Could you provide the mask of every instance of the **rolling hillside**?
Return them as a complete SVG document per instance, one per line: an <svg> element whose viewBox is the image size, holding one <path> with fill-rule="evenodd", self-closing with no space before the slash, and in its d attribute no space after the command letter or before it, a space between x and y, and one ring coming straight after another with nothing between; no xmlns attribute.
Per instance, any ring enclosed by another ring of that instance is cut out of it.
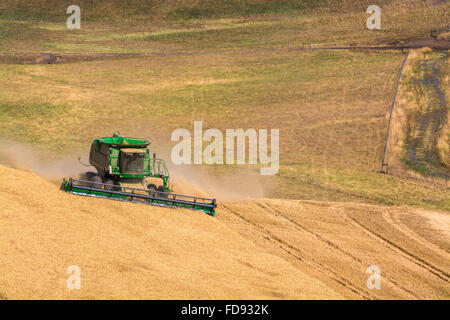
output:
<svg viewBox="0 0 450 320"><path fill-rule="evenodd" d="M449 296L449 248L450 215L446 213L409 208L385 207L346 203L330 203L269 199L240 202L221 201L216 218L188 210L176 210L83 197L64 193L56 184L49 182L33 173L0 166L0 201L8 205L0 212L0 276L0 293L3 299L127 299L232 299L308 299L445 298ZM81 267L82 289L69 291L66 286L66 270L71 264ZM366 270L369 265L378 265L382 271L382 286L380 290L368 290Z"/></svg>
<svg viewBox="0 0 450 320"><path fill-rule="evenodd" d="M450 186L445 179L450 156L448 103L450 99L448 44L450 33L443 31L431 38L434 30L447 28L450 11L450 1L394 0L377 1L382 13L382 29L368 31L366 8L373 1L329 0L182 0L78 1L82 14L81 30L68 30L66 8L72 1L46 0L0 0L0 216L0 299L428 299L448 299L450 295ZM219 205L215 218L196 212L86 198L64 193L58 188L63 176L76 176L86 169L76 161L78 155L86 162L92 140L115 132L151 140L150 150L167 161L176 193L216 197ZM176 165L171 162L172 133L179 128L193 132L193 121L202 121L203 129L279 129L279 172L272 176L260 176L260 165ZM391 104L399 71L405 53L395 45L419 47L410 51L395 108L387 158L391 174L379 174ZM66 268L72 264L82 268L82 290L68 290ZM368 290L366 268L374 265L382 270L381 290ZM356 46L393 46L388 50L364 50ZM330 50L333 45L348 49Z"/></svg>

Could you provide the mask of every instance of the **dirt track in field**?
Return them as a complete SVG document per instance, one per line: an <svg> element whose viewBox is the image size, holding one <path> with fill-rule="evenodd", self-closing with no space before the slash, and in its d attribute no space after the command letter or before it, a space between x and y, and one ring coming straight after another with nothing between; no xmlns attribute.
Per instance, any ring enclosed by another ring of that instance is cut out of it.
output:
<svg viewBox="0 0 450 320"><path fill-rule="evenodd" d="M107 298L158 299L181 298L253 299L257 298L280 299L330 299L428 298L449 299L450 293L450 214L411 208L387 207L359 204L267 199L242 202L220 202L216 218L188 210L175 210L71 195L60 191L56 185L32 173L0 166L0 200L4 205L0 215L0 297L9 299L22 298L66 299ZM82 273L82 289L69 291L66 285L66 268L71 265L79 265ZM371 264L381 267L381 290L367 289L367 269Z"/></svg>
<svg viewBox="0 0 450 320"><path fill-rule="evenodd" d="M423 77L421 84L427 94L428 100L428 106L421 119L416 133L412 141L408 144L406 156L409 160L413 162L415 166L428 175L446 179L450 179L450 171L446 167L442 165L437 154L436 147L437 134L440 123L446 113L448 108L445 94L442 92L439 79L439 62L449 58L446 56L442 58L432 60L426 60L422 63L423 73Z"/></svg>
<svg viewBox="0 0 450 320"><path fill-rule="evenodd" d="M427 38L420 38L383 45L371 45L354 43L350 45L328 46L313 44L309 47L301 46L291 46L285 47L281 46L264 48L244 48L229 50L224 49L197 51L172 51L150 52L52 52L0 52L0 64L55 64L92 61L98 60L125 59L140 56L157 56L196 55L215 54L229 52L241 53L250 52L262 52L292 50L298 50L302 51L309 50L365 50L369 51L390 50L404 50L410 48L422 48L426 47L438 50L450 50L450 41L445 39Z"/></svg>

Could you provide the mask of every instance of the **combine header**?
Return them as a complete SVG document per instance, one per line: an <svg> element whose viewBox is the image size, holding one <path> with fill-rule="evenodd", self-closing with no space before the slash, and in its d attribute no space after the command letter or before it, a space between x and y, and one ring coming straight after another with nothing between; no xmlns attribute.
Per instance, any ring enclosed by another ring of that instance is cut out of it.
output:
<svg viewBox="0 0 450 320"><path fill-rule="evenodd" d="M98 172L87 172L82 179L64 179L60 189L64 191L80 195L104 198L115 200L143 203L157 206L175 208L185 208L203 211L208 214L214 216L217 205L215 199L211 199L182 195L173 193L169 185L169 174L164 160L156 158L155 154L151 157L147 146L151 143L143 139L123 137L117 132L111 137L105 137L94 140L91 146L89 162ZM155 180L162 181L162 184L156 187Z"/></svg>

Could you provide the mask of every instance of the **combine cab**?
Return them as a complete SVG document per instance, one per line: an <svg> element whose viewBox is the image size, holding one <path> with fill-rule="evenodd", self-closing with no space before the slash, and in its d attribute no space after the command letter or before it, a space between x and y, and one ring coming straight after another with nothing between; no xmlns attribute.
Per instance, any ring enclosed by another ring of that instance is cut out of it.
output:
<svg viewBox="0 0 450 320"><path fill-rule="evenodd" d="M80 195L106 198L116 200L145 203L152 205L175 208L186 208L203 211L208 214L214 216L217 205L215 199L211 199L181 195L173 193L169 184L169 174L164 160L156 158L154 153L152 158L148 148L149 141L142 139L123 137L117 132L111 137L105 137L94 140L91 146L89 161L97 172L87 172L82 179L64 179L61 187L64 191Z"/></svg>

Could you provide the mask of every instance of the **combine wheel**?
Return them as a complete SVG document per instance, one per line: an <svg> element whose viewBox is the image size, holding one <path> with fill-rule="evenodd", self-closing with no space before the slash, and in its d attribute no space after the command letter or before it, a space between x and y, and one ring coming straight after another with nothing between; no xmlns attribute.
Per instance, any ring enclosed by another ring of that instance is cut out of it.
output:
<svg viewBox="0 0 450 320"><path fill-rule="evenodd" d="M110 186L105 185L104 188L105 190L110 191L114 191L112 190L117 189L112 186L114 183L112 179L105 178L107 179L104 179L103 183L106 184L112 185Z"/></svg>
<svg viewBox="0 0 450 320"><path fill-rule="evenodd" d="M93 177L97 174L93 172L86 172L81 174L80 175L79 179L86 181L92 181L92 177ZM83 183L82 185L89 187L92 185L89 183Z"/></svg>
<svg viewBox="0 0 450 320"><path fill-rule="evenodd" d="M90 181L91 180L93 176L98 175L94 172L86 172L81 174L81 178L82 180L86 180Z"/></svg>
<svg viewBox="0 0 450 320"><path fill-rule="evenodd" d="M102 183L102 178L100 176L96 175L95 175L93 176L89 180L95 183L91 183L90 186L92 188L101 188L101 184L96 184L98 183Z"/></svg>
<svg viewBox="0 0 450 320"><path fill-rule="evenodd" d="M147 187L147 188L149 191L149 195L151 196L155 196L155 191L157 191L156 185L152 184L148 184Z"/></svg>
<svg viewBox="0 0 450 320"><path fill-rule="evenodd" d="M158 192L161 192L157 194L157 196L162 198L166 198L168 197L168 193L166 192L164 192L164 188L163 186L159 186L157 189Z"/></svg>

